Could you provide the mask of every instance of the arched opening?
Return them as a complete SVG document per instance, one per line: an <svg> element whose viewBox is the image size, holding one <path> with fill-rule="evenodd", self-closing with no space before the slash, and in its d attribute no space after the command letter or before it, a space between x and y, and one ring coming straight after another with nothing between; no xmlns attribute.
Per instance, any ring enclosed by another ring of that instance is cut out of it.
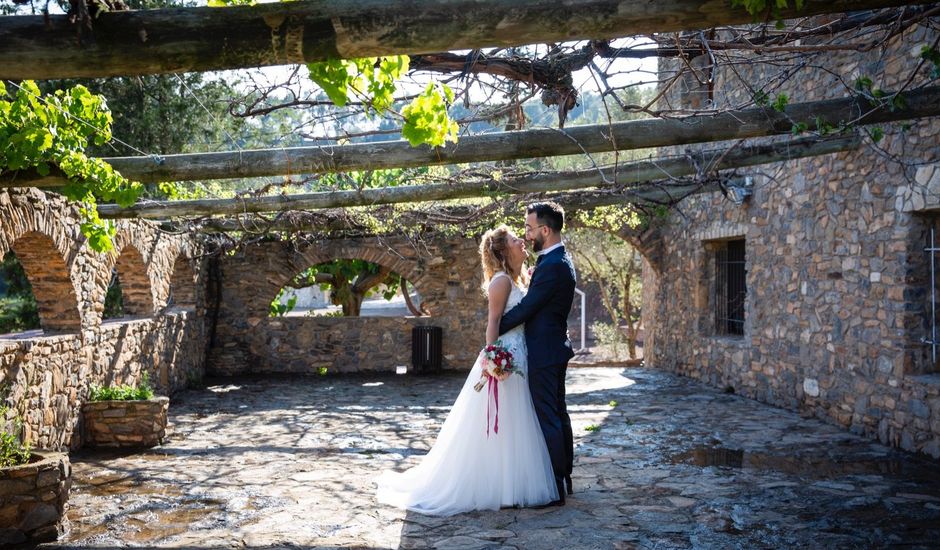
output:
<svg viewBox="0 0 940 550"><path fill-rule="evenodd" d="M642 358L645 332L643 325L644 281L644 257L639 249L620 236L596 229L581 227L566 231L566 247L573 259L579 276L578 287L585 292L585 314L588 337L588 348L595 361L638 360ZM580 299L576 297L576 302L572 310L571 320L580 324ZM576 334L580 329L580 325L571 333Z"/></svg>
<svg viewBox="0 0 940 550"><path fill-rule="evenodd" d="M427 312L423 309L421 296L407 280L389 267L359 259L337 259L312 266L293 277L279 292L271 304L269 316L348 317L379 317L426 316Z"/></svg>
<svg viewBox="0 0 940 550"><path fill-rule="evenodd" d="M45 235L37 232L28 232L17 238L14 242L9 253L4 256L4 267L9 260L9 278L5 278L5 294L8 298L12 287L15 295L21 298L15 306L9 301L3 310L10 313L12 306L17 308L14 316L23 315L26 322L19 325L20 330L39 328L45 333L78 332L81 327L78 303L67 265L51 239ZM30 317L29 311L33 302L38 319L38 328L34 317Z"/></svg>
<svg viewBox="0 0 940 550"><path fill-rule="evenodd" d="M143 257L137 248L132 245L128 245L122 250L114 267L105 300L105 305L103 317L109 319L126 317L151 316L154 310L152 289Z"/></svg>
<svg viewBox="0 0 940 550"><path fill-rule="evenodd" d="M19 260L11 250L0 260L0 334L17 333L40 329L40 323L37 304L31 285Z"/></svg>
<svg viewBox="0 0 940 550"><path fill-rule="evenodd" d="M190 308L194 308L196 304L196 295L195 274L190 259L182 255L176 258L173 272L171 276L167 307Z"/></svg>

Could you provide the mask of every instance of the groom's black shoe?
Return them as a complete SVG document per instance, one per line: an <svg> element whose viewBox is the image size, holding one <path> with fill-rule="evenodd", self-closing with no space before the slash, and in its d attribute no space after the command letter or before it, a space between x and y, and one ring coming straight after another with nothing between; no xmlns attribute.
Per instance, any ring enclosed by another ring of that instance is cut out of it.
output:
<svg viewBox="0 0 940 550"><path fill-rule="evenodd" d="M574 494L573 489L571 476L570 475L566 475L564 479L566 487L567 487L567 493L568 495L572 495Z"/></svg>

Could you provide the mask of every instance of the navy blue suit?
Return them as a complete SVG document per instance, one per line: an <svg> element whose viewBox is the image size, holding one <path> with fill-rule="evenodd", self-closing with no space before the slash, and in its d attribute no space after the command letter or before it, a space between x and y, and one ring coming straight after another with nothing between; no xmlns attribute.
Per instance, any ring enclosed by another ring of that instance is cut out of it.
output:
<svg viewBox="0 0 940 550"><path fill-rule="evenodd" d="M546 441L557 481L571 473L573 461L573 439L570 419L565 402L565 380L567 363L574 356L567 331L567 319L572 306L576 281L574 267L563 246L539 257L526 295L519 304L503 315L498 329L501 335L524 322L528 361L528 382L536 413Z"/></svg>

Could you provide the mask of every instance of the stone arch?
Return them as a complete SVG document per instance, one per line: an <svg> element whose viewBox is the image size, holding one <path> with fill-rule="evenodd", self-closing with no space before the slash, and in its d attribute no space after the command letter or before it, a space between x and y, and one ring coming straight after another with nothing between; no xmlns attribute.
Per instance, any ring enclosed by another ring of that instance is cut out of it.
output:
<svg viewBox="0 0 940 550"><path fill-rule="evenodd" d="M48 333L77 332L81 329L81 318L79 304L66 259L51 237L38 231L26 231L13 239L10 249L15 253L21 264L32 287L34 296L36 300L42 329Z"/></svg>
<svg viewBox="0 0 940 550"><path fill-rule="evenodd" d="M154 299L151 282L148 273L147 265L139 249L134 244L128 244L120 251L114 266L120 283L123 296L123 307L125 315L132 316L152 316L154 312Z"/></svg>
<svg viewBox="0 0 940 550"><path fill-rule="evenodd" d="M426 261L418 258L417 253L410 257L404 254L398 242L366 242L351 240L338 240L307 247L296 252L290 260L279 265L268 265L272 272L268 280L271 284L258 302L257 307L265 310L280 290L286 285L299 273L312 266L338 259L361 260L387 267L407 280L410 286L422 296L424 307L434 316L441 298L427 291L427 279L430 275Z"/></svg>

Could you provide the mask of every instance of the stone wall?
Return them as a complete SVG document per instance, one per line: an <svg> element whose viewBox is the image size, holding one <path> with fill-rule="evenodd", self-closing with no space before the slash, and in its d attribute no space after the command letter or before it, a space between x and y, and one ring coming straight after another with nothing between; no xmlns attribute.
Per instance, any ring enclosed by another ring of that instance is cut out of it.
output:
<svg viewBox="0 0 940 550"><path fill-rule="evenodd" d="M41 331L0 336L0 397L9 408L6 423L17 417L22 418L25 438L36 448L61 449L80 445L80 405L85 399L90 385L136 383L146 371L159 392L170 392L202 376L204 359L204 268L196 259L200 247L188 237L163 233L150 223L118 222L114 253L94 253L79 232L76 209L57 196L34 190L0 190L0 256L13 249L23 266L39 305ZM115 267L123 284L128 317L102 322L105 295Z"/></svg>
<svg viewBox="0 0 940 550"><path fill-rule="evenodd" d="M145 400L115 400L87 402L82 406L83 420L83 443L88 446L130 448L153 447L162 444L165 438L168 419L169 398L165 396L158 396Z"/></svg>
<svg viewBox="0 0 940 550"><path fill-rule="evenodd" d="M300 245L277 241L260 242L220 261L209 287L217 290L218 314L208 367L211 373L228 375L261 372L284 372L314 374L324 366L329 372L394 371L396 366L411 364L411 328L417 325L434 325L443 327L444 368L469 369L485 339L486 303L480 288L481 280L477 240L462 238L425 240L417 243L403 238L324 240ZM269 317L269 305L281 288L304 269L337 258L364 260L388 267L406 279L420 295L431 316L427 317L380 318Z"/></svg>
<svg viewBox="0 0 940 550"><path fill-rule="evenodd" d="M737 393L832 422L904 449L940 457L940 376L922 339L928 335L930 296L925 234L934 217L928 210L940 208L940 120L933 118L885 127L887 135L877 149L869 144L860 150L784 163L751 171L757 178L753 196L738 207L718 194L703 195L684 201L681 215L673 215L659 231L662 243L657 260L645 272L659 278L654 292L646 292L644 309L655 345L647 358L653 366L697 378L719 387L733 387ZM766 84L773 94L787 93L792 103L848 94L839 77L850 84L857 76L871 76L876 86L890 91L901 86L916 63L920 45L937 39L921 30L907 34L887 52L822 55L813 62L834 68L838 75L815 71L799 75L778 89L767 84L771 75L758 72L744 73L757 90ZM743 336L717 336L714 323L715 273L711 251L714 243L737 237L745 238L747 295ZM716 73L713 99L717 108L745 102L747 91L728 73ZM695 89L666 94L673 106L695 102ZM893 162L888 155L895 155L908 164ZM664 74L675 66L662 63Z"/></svg>
<svg viewBox="0 0 940 550"><path fill-rule="evenodd" d="M0 546L23 545L34 545L55 540L66 531L68 523L66 515L68 497L71 485L71 465L67 453L39 452L34 454L34 462L0 470Z"/></svg>

